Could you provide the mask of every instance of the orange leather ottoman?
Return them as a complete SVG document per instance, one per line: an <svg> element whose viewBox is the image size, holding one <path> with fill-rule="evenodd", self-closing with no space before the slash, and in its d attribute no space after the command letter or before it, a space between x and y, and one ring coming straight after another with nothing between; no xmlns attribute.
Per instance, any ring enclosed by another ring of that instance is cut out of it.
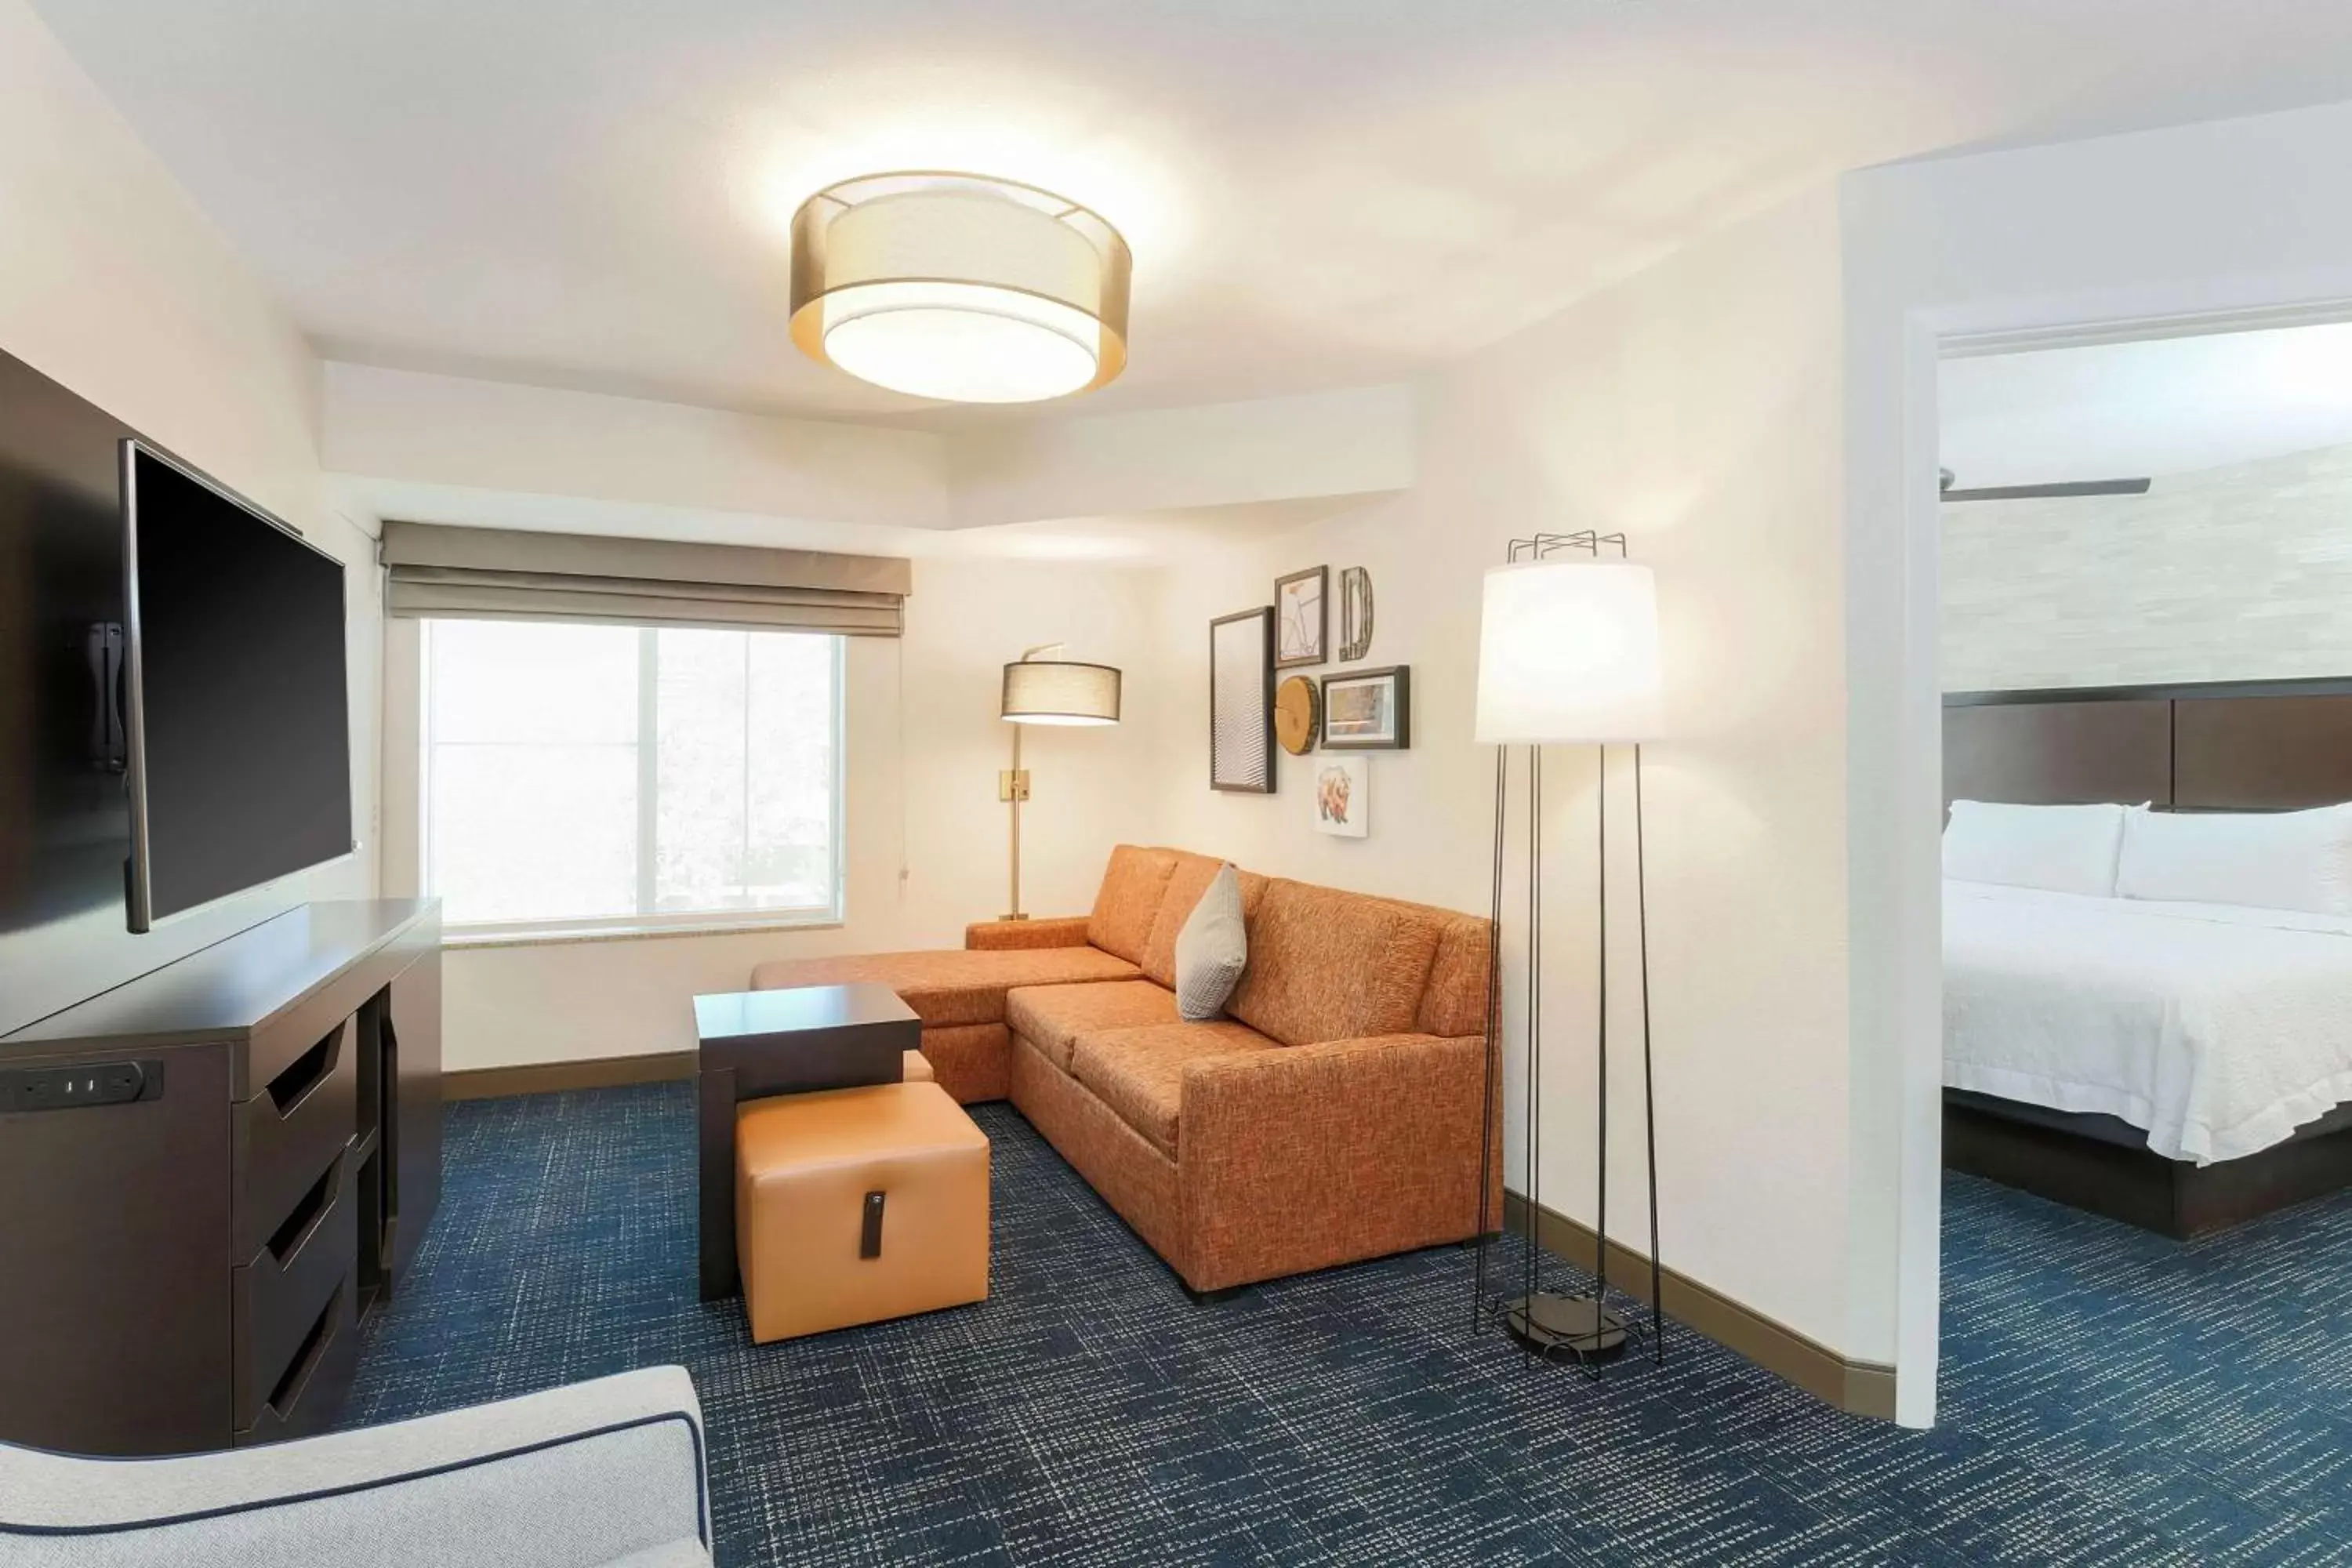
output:
<svg viewBox="0 0 2352 1568"><path fill-rule="evenodd" d="M983 1300L988 1293L990 1149L985 1136L937 1083L916 1081L792 1095L745 1103L738 1110L736 1225L744 1300L754 1342L768 1342Z"/></svg>

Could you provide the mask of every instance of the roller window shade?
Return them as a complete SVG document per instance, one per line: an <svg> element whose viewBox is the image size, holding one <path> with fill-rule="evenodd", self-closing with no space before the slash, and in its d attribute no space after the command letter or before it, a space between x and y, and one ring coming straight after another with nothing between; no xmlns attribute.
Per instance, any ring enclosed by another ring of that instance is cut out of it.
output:
<svg viewBox="0 0 2352 1568"><path fill-rule="evenodd" d="M378 555L387 571L386 610L394 616L550 620L633 625L719 626L891 637L901 632L903 600L910 589L910 563L903 559L789 550L386 522Z"/></svg>

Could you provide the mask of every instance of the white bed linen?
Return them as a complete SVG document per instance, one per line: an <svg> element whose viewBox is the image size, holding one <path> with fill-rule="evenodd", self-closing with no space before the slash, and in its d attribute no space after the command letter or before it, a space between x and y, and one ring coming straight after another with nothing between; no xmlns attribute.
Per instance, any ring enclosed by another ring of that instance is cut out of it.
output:
<svg viewBox="0 0 2352 1568"><path fill-rule="evenodd" d="M2202 1164L2241 1157L2276 1144L2352 1096L2352 918L2239 906L2142 901L1949 880L1944 889L1945 1081L1948 1086L2068 1111L2109 1113L2147 1131L2154 1152Z"/></svg>

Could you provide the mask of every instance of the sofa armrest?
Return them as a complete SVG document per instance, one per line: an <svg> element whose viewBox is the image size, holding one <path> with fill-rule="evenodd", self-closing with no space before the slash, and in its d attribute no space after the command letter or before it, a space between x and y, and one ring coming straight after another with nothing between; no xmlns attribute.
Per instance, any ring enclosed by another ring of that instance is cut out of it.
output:
<svg viewBox="0 0 2352 1568"><path fill-rule="evenodd" d="M80 1458L0 1446L0 1525L34 1528L53 1542L109 1538L107 1563L162 1564L220 1561L268 1568L335 1561L519 1568L573 1568L659 1551L689 1562L710 1548L702 1417L684 1369L662 1366L417 1419L265 1447L163 1459L123 1461Z"/></svg>
<svg viewBox="0 0 2352 1568"><path fill-rule="evenodd" d="M1193 1289L1203 1290L1471 1237L1479 1229L1483 1091L1488 1055L1480 1037L1395 1035L1213 1057L1187 1063L1182 1076L1179 1142L1179 1188L1192 1241ZM1501 1170L1490 1142L1486 1161L1487 1228L1499 1226Z"/></svg>
<svg viewBox="0 0 2352 1568"><path fill-rule="evenodd" d="M1082 916L1012 921L1004 921L976 922L966 927L964 946L970 950L1003 950L1082 947L1087 945L1088 917Z"/></svg>

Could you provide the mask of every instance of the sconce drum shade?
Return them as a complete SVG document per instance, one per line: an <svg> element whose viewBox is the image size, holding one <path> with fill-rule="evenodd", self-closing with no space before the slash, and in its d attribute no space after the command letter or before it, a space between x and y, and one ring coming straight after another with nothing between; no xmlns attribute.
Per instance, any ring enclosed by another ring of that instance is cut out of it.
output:
<svg viewBox="0 0 2352 1568"><path fill-rule="evenodd" d="M859 177L827 187L801 205L793 222L792 334L808 355L879 386L921 397L965 403L1019 403L1054 398L1103 385L1118 375L1126 361L1130 256L1118 232L1095 213L1055 195L1016 183L957 174L904 173Z"/></svg>
<svg viewBox="0 0 2352 1568"><path fill-rule="evenodd" d="M1641 741L1660 733L1662 679L1654 579L1648 567L1619 561L1544 560L1492 568L1485 575L1476 705L1476 741L1499 744Z"/></svg>
<svg viewBox="0 0 2352 1568"><path fill-rule="evenodd" d="M1062 660L1026 660L1004 665L1001 716L1011 722L1063 726L1116 725L1120 720L1121 671L1115 667Z"/></svg>

